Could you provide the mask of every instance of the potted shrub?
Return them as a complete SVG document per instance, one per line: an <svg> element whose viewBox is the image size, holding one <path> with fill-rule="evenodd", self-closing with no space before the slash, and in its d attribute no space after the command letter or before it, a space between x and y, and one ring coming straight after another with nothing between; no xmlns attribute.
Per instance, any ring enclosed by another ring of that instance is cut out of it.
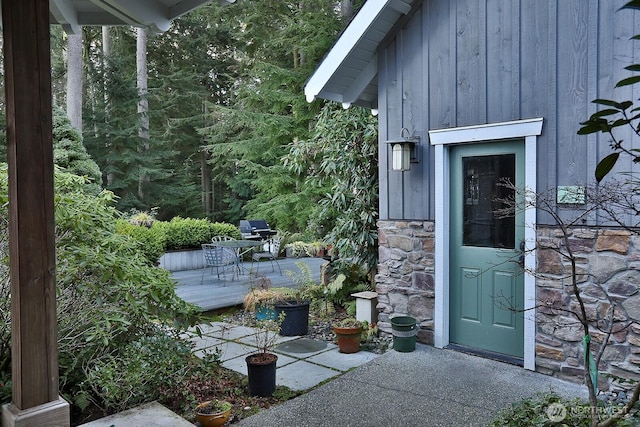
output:
<svg viewBox="0 0 640 427"><path fill-rule="evenodd" d="M250 396L270 397L275 390L276 384L276 365L278 356L271 352L278 340L278 333L283 316L274 319L267 319L259 322L254 337L259 351L246 357L249 392Z"/></svg>
<svg viewBox="0 0 640 427"><path fill-rule="evenodd" d="M230 416L232 407L231 403L214 399L201 403L195 408L196 418L202 427L219 427L224 425L228 420Z"/></svg>
<svg viewBox="0 0 640 427"><path fill-rule="evenodd" d="M292 258L299 258L309 256L309 244L303 241L294 241L285 245L285 251L286 257Z"/></svg>
<svg viewBox="0 0 640 427"><path fill-rule="evenodd" d="M336 336L338 346L341 353L355 353L359 351L363 327L363 323L355 318L347 318L333 325L333 329Z"/></svg>
<svg viewBox="0 0 640 427"><path fill-rule="evenodd" d="M316 284L312 278L309 266L300 262L295 263L301 271L295 272L288 270L284 273L296 283L297 287L293 292L288 292L290 296L285 294L278 300L274 304L277 316L284 314L284 318L280 330L280 335L287 336L295 336L306 335L308 332L308 322L310 302L306 293L307 288Z"/></svg>

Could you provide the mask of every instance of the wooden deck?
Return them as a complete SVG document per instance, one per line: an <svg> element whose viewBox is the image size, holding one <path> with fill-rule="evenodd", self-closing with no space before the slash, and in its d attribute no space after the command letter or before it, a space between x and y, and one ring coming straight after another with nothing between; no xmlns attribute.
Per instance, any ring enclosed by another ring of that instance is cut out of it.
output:
<svg viewBox="0 0 640 427"><path fill-rule="evenodd" d="M243 274L238 275L232 279L230 271L218 279L215 273L211 275L211 268L173 272L172 276L178 283L176 294L184 300L198 306L204 311L234 306L242 304L243 298L252 286L255 286L258 278L263 276L271 281L273 287L295 287L296 285L285 271L300 272L300 268L295 264L301 262L309 266L314 280L319 283L322 264L328 262L321 258L281 258L278 262L284 274L281 274L274 262L275 271L272 272L270 261L263 261L259 263L245 262Z"/></svg>

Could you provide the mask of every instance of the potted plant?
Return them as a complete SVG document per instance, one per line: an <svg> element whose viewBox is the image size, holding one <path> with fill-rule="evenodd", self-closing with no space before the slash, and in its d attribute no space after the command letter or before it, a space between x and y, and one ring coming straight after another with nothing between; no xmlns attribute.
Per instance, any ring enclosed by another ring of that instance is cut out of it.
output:
<svg viewBox="0 0 640 427"><path fill-rule="evenodd" d="M276 314L273 305L280 297L281 293L277 290L271 288L271 283L269 279L262 277L261 276L256 287L250 289L243 299L243 305L246 312L254 312L257 320L276 319Z"/></svg>
<svg viewBox="0 0 640 427"><path fill-rule="evenodd" d="M250 396L270 397L275 390L276 384L276 364L279 357L271 351L277 342L279 329L284 315L281 315L275 319L266 319L259 322L254 336L258 350L257 352L249 355L245 358L247 369L249 392Z"/></svg>
<svg viewBox="0 0 640 427"><path fill-rule="evenodd" d="M361 337L363 329L363 323L355 318L347 318L341 321L340 321L333 325L333 329L336 336L340 353L355 353L359 351L360 347Z"/></svg>
<svg viewBox="0 0 640 427"><path fill-rule="evenodd" d="M224 425L228 420L230 416L232 407L231 403L214 399L201 403L195 407L196 418L202 427L219 427Z"/></svg>
<svg viewBox="0 0 640 427"><path fill-rule="evenodd" d="M294 241L285 245L285 253L287 257L299 258L309 256L309 244L303 241Z"/></svg>
<svg viewBox="0 0 640 427"><path fill-rule="evenodd" d="M285 274L293 280L297 285L295 290L289 294L292 296L283 295L286 299L279 299L274 304L276 315L284 314L284 318L280 330L280 335L287 336L295 336L306 335L308 332L308 322L310 302L306 292L307 288L316 284L311 275L310 267L306 263L297 262L296 264L300 270L299 272L294 272L290 270L285 271Z"/></svg>

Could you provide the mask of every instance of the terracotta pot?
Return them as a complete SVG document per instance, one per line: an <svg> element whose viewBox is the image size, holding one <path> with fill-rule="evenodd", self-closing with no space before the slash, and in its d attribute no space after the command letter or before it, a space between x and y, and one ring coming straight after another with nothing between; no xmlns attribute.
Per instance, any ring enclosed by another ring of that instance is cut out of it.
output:
<svg viewBox="0 0 640 427"><path fill-rule="evenodd" d="M210 404L210 400L202 403L197 406L195 410L196 414L196 418L202 427L221 427L227 422L230 417L231 413L231 409L226 410L226 411L209 414L210 413L199 412L205 407Z"/></svg>
<svg viewBox="0 0 640 427"><path fill-rule="evenodd" d="M356 328L342 328L334 326L333 329L336 335L340 353L355 353L359 351L360 344L361 338L361 334L363 329L361 326Z"/></svg>

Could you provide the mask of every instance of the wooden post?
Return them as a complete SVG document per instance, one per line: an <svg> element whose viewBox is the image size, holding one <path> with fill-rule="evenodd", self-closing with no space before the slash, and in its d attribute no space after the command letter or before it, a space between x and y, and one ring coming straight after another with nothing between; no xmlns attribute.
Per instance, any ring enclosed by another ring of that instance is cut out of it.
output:
<svg viewBox="0 0 640 427"><path fill-rule="evenodd" d="M12 330L12 370L13 394L12 403L2 407L2 426L68 426L70 422L68 403L60 398L58 388L57 325L56 316L55 245L53 187L52 104L50 65L49 0L2 0L7 129L7 144L9 171L9 221Z"/></svg>

